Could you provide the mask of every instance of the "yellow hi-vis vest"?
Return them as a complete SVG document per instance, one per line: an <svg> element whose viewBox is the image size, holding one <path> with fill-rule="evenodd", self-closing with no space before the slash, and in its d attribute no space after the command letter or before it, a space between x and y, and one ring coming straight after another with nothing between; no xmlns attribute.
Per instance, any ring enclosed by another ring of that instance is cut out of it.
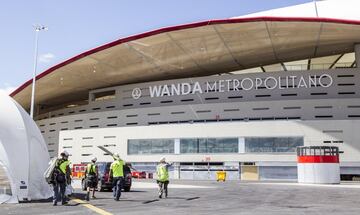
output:
<svg viewBox="0 0 360 215"><path fill-rule="evenodd" d="M59 160L59 162L62 161L62 162L59 166L60 171L64 174L66 174L66 167L70 165L71 162L68 160Z"/></svg>
<svg viewBox="0 0 360 215"><path fill-rule="evenodd" d="M167 166L163 164L159 164L157 167L157 172L158 180L162 182L170 180L169 179L169 175L168 171L166 167Z"/></svg>
<svg viewBox="0 0 360 215"><path fill-rule="evenodd" d="M96 175L96 165L91 163L90 162L87 166L87 172L86 170L87 175Z"/></svg>
<svg viewBox="0 0 360 215"><path fill-rule="evenodd" d="M124 175L123 171L124 161L122 160L117 160L113 162L110 167L110 170L112 170L113 177L123 177Z"/></svg>

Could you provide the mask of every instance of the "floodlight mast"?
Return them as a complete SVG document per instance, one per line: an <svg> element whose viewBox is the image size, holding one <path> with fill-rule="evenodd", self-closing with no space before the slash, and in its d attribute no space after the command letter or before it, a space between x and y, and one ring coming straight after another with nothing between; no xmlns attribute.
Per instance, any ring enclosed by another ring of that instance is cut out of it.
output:
<svg viewBox="0 0 360 215"><path fill-rule="evenodd" d="M318 0L313 0L315 8L316 16L316 17L320 17L318 15L318 10L316 1Z"/></svg>
<svg viewBox="0 0 360 215"><path fill-rule="evenodd" d="M35 43L34 60L33 74L32 81L32 87L31 100L30 113L30 117L33 118L34 116L34 112L35 96L36 74L37 66L38 48L38 33L43 30L44 31L48 30L49 29L45 26L39 25L33 25L35 32Z"/></svg>

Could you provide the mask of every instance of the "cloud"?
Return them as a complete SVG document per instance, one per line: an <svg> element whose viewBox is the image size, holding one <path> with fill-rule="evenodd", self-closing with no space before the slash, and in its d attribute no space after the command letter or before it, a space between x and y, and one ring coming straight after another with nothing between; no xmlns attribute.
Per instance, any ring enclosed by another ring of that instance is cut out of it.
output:
<svg viewBox="0 0 360 215"><path fill-rule="evenodd" d="M43 54L39 56L39 62L46 63L50 62L51 61L55 58L55 55L51 53L45 53L47 54Z"/></svg>
<svg viewBox="0 0 360 215"><path fill-rule="evenodd" d="M0 88L0 93L4 93L8 95L13 92L16 88L17 87L5 86L4 88Z"/></svg>

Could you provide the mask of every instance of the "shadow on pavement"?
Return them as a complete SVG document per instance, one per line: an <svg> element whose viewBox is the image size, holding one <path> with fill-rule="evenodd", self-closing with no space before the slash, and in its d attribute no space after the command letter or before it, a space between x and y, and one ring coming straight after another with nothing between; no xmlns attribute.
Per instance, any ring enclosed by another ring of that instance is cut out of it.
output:
<svg viewBox="0 0 360 215"><path fill-rule="evenodd" d="M154 202L159 201L159 199L156 199L152 200L144 201L143 204L148 204Z"/></svg>
<svg viewBox="0 0 360 215"><path fill-rule="evenodd" d="M68 203L65 205L63 206L71 207L81 205L81 203L77 203L73 204L72 203Z"/></svg>
<svg viewBox="0 0 360 215"><path fill-rule="evenodd" d="M107 199L114 199L110 197L97 197L95 198L90 198L90 201L102 200ZM85 197L84 196L84 198L85 198Z"/></svg>
<svg viewBox="0 0 360 215"><path fill-rule="evenodd" d="M149 191L141 190L130 190L129 193L136 192L147 192ZM123 193L127 193L129 192L125 192Z"/></svg>
<svg viewBox="0 0 360 215"><path fill-rule="evenodd" d="M179 199L189 201L198 199L201 197L192 197L188 198L184 197L168 197L164 199Z"/></svg>
<svg viewBox="0 0 360 215"><path fill-rule="evenodd" d="M53 199L51 196L50 198L41 200L35 200L29 201L19 202L22 203L26 204L31 203L45 203L52 204ZM70 204L72 203L68 203L62 206L76 206L80 205L80 203ZM58 205L61 205L61 202L58 202Z"/></svg>
<svg viewBox="0 0 360 215"><path fill-rule="evenodd" d="M141 202L141 200L137 200L127 199L120 198L120 202Z"/></svg>
<svg viewBox="0 0 360 215"><path fill-rule="evenodd" d="M194 197L190 198L185 199L188 201L199 199L201 197Z"/></svg>
<svg viewBox="0 0 360 215"><path fill-rule="evenodd" d="M126 193L139 192L147 192L149 191L141 190L132 190L128 191L122 191L122 193ZM97 191L97 193L112 193L112 190L105 190L103 191ZM84 192L86 192L85 190Z"/></svg>
<svg viewBox="0 0 360 215"><path fill-rule="evenodd" d="M73 193L71 196L72 198L85 199L86 194L84 193Z"/></svg>
<svg viewBox="0 0 360 215"><path fill-rule="evenodd" d="M168 197L164 199L180 199L185 200L188 198L182 197Z"/></svg>
<svg viewBox="0 0 360 215"><path fill-rule="evenodd" d="M52 202L52 197L51 197L47 199L38 200L26 201L20 201L20 203L47 203Z"/></svg>

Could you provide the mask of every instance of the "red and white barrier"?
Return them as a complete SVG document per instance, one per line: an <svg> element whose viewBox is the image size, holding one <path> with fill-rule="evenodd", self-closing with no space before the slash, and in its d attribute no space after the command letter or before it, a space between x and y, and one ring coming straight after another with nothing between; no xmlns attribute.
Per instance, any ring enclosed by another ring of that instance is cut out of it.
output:
<svg viewBox="0 0 360 215"><path fill-rule="evenodd" d="M327 184L336 184L340 183L340 173L339 156L338 154L330 155L298 155L297 159L298 161L298 182L301 183Z"/></svg>

